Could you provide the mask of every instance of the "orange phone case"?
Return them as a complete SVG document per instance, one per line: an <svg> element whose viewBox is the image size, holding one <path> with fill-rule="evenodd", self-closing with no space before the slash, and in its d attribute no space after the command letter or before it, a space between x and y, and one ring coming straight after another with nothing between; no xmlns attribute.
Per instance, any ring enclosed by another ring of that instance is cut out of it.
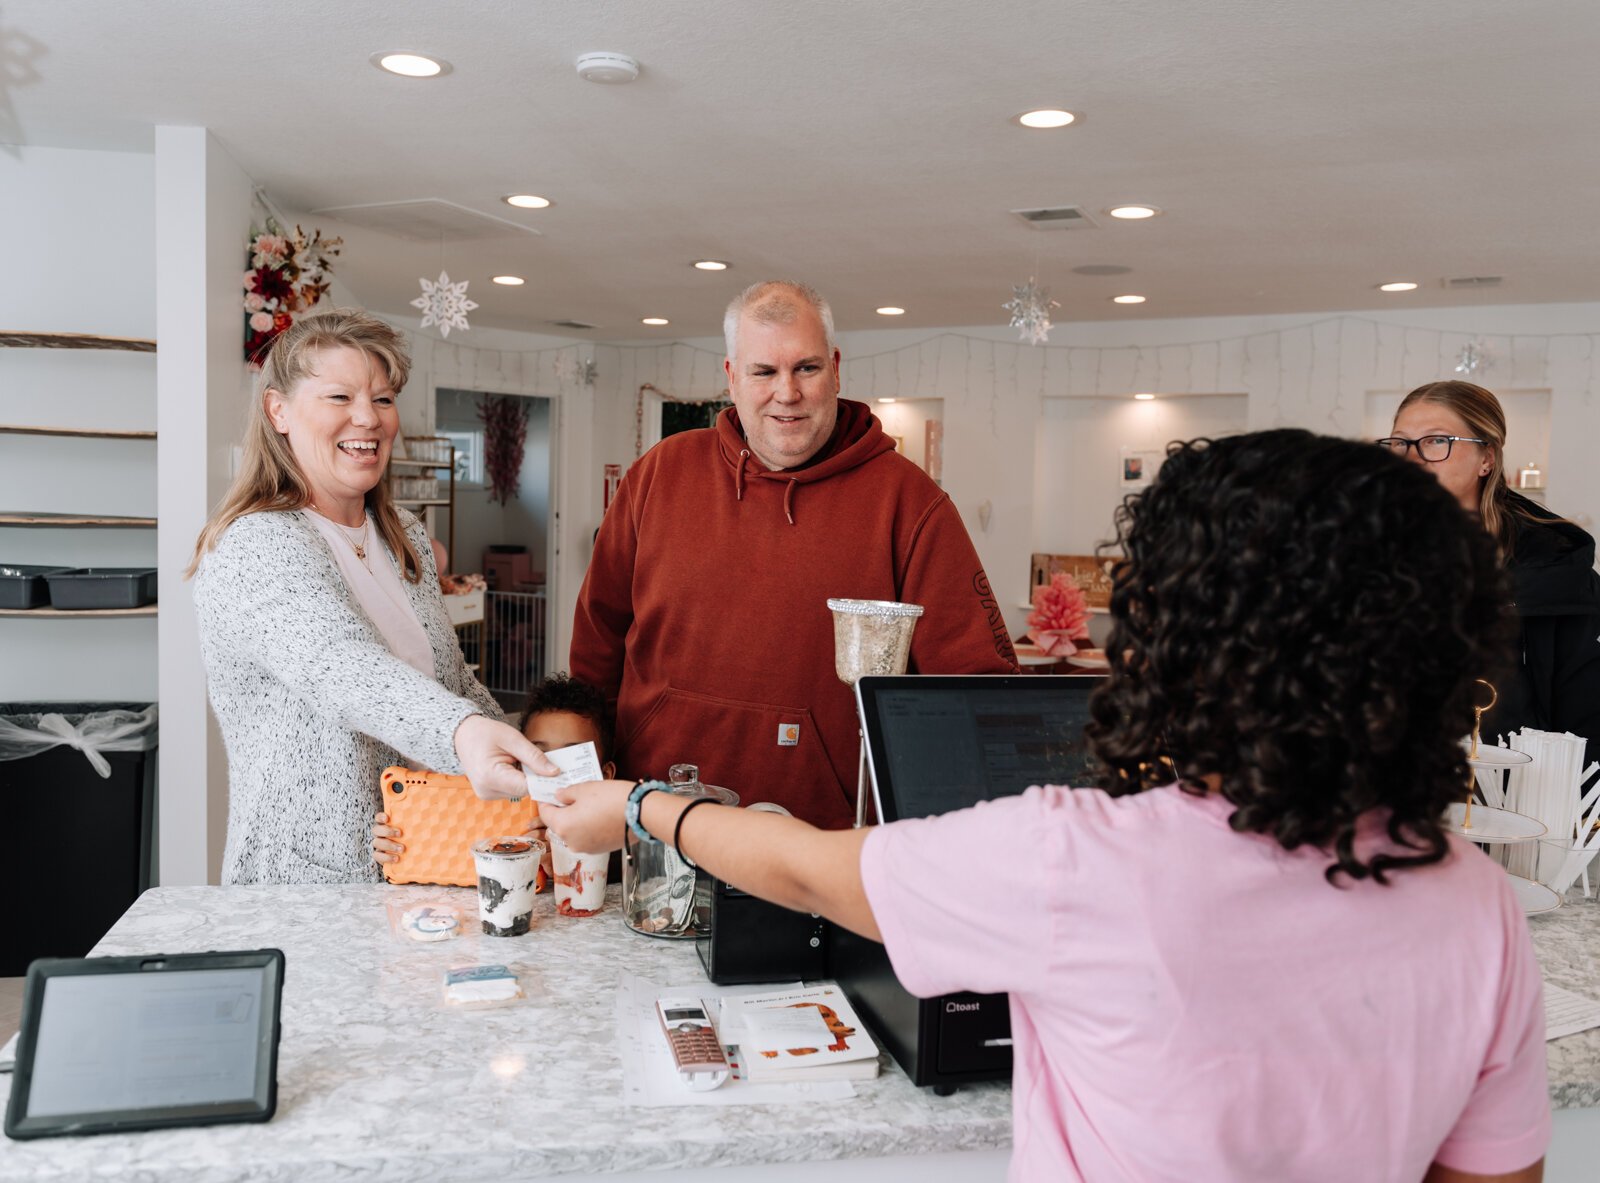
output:
<svg viewBox="0 0 1600 1183"><path fill-rule="evenodd" d="M528 797L518 801L481 799L473 792L468 778L393 766L381 773L382 809L401 832L405 850L398 862L381 864L387 882L401 884L428 884L476 887L478 882L471 846L481 838L521 834L538 814L538 804ZM541 865L537 890L547 890L547 874Z"/></svg>

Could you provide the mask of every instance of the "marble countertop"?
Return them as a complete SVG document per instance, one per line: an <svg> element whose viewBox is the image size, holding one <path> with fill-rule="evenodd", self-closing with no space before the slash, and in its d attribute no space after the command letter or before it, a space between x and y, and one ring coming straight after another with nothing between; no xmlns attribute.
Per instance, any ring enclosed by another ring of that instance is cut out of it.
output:
<svg viewBox="0 0 1600 1183"><path fill-rule="evenodd" d="M1575 888L1567 894L1565 905L1553 912L1530 916L1528 922L1545 981L1591 998L1600 999L1600 900L1584 900ZM1552 1104L1556 1109L1600 1106L1600 1027L1546 1043Z"/></svg>
<svg viewBox="0 0 1600 1183"><path fill-rule="evenodd" d="M286 956L278 1112L271 1123L18 1143L0 1139L0 1179L11 1180L123 1179L169 1183L304 1183L362 1177L426 1183L883 1157L1004 1148L1010 1140L1010 1090L998 1084L969 1086L945 1099L913 1086L891 1062L878 1080L856 1082L857 1097L802 1106L635 1108L622 1103L613 990L620 973L635 974L666 985L703 985L704 977L691 943L650 940L622 929L613 886L607 911L588 920L558 917L549 895L540 897L531 934L504 940L478 937L436 946L400 944L388 931L388 903L448 896L471 910L474 894L451 889L344 886L158 888L146 893L95 949L97 955L281 947ZM1600 903L1573 894L1561 910L1529 919L1546 979L1594 998L1600 981ZM535 995L523 1006L494 1011L446 1012L437 1003L443 967L473 961L502 961L517 967ZM1600 1107L1600 1028L1547 1043L1552 1102L1558 1108ZM0 1104L9 1093L10 1076L0 1076Z"/></svg>
<svg viewBox="0 0 1600 1183"><path fill-rule="evenodd" d="M472 938L440 945L402 945L389 931L386 905L395 899L450 897L474 910L475 894L462 889L341 886L159 887L144 894L94 950L97 955L279 947L286 955L277 1113L272 1122L28 1142L0 1141L0 1180L19 1181L106 1179L194 1183L314 1183L355 1178L427 1183L864 1158L1008 1147L1011 1091L1001 1084L974 1085L944 1099L916 1087L888 1060L880 1079L855 1082L857 1097L804 1105L640 1108L623 1104L615 1029L615 983L626 972L664 984L706 984L692 942L652 940L623 929L614 886L605 913L581 920L556 916L549 894L539 897L532 933L522 938ZM437 1004L444 967L479 960L513 964L534 989L526 1005L499 1010L447 1013ZM8 1097L11 1077L0 1076L0 1105Z"/></svg>

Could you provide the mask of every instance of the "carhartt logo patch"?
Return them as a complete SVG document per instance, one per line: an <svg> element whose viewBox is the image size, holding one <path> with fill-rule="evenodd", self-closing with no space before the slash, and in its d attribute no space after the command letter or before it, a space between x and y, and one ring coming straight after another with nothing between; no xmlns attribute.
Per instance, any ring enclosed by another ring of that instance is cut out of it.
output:
<svg viewBox="0 0 1600 1183"><path fill-rule="evenodd" d="M777 742L779 746L797 746L800 738L800 724L779 724Z"/></svg>

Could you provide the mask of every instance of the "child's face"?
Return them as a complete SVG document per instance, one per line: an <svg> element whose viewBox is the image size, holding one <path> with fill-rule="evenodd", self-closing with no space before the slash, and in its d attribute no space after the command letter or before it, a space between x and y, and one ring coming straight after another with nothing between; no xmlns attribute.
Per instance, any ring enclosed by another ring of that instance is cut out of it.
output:
<svg viewBox="0 0 1600 1183"><path fill-rule="evenodd" d="M549 710L532 715L526 720L523 730L525 737L544 752L590 742L594 742L598 756L605 757L599 729L593 720L572 712L557 710ZM614 764L608 760L601 766L607 780L615 776Z"/></svg>

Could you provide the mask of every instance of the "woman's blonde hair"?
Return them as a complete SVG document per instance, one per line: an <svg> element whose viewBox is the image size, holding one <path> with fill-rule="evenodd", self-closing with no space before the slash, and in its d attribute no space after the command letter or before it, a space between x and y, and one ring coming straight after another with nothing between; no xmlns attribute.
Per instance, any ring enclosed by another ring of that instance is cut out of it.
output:
<svg viewBox="0 0 1600 1183"><path fill-rule="evenodd" d="M398 395L409 377L411 363L404 340L394 328L360 309L334 309L299 319L276 338L262 368L245 434L241 465L231 487L202 530L185 577L193 577L204 555L214 548L224 532L237 518L254 512L299 510L311 504L311 489L285 436L276 430L265 408L270 391L289 398L297 384L313 373L317 353L342 346L356 349L382 364L391 390ZM382 538L399 561L406 580L419 582L422 564L404 531L386 480L380 480L364 499Z"/></svg>
<svg viewBox="0 0 1600 1183"><path fill-rule="evenodd" d="M1480 480L1477 510L1482 524L1506 556L1511 555L1517 520L1535 521L1539 520L1516 504L1509 487L1504 470L1504 455L1507 430L1504 412L1496 396L1486 388L1465 381L1449 380L1424 384L1407 394L1396 411L1396 417L1413 403L1428 403L1445 407L1463 420L1470 434L1485 441L1484 448L1490 459L1490 471Z"/></svg>

